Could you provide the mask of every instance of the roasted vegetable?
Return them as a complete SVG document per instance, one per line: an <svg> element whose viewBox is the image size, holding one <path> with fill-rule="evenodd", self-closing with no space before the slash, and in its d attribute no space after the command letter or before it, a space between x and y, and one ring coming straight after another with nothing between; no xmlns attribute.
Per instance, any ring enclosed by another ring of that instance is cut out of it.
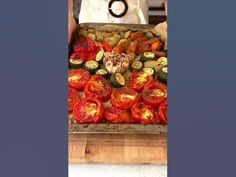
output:
<svg viewBox="0 0 236 177"><path fill-rule="evenodd" d="M152 107L148 105L144 102L142 101L138 101L133 105L131 109L132 115L136 122L146 125L147 124L159 124L160 122L160 120L157 114L157 111Z"/></svg>
<svg viewBox="0 0 236 177"><path fill-rule="evenodd" d="M112 88L110 84L107 79L106 79L100 75L93 75L90 79L86 84L84 88L85 95L88 97L97 98L100 100L105 102L109 100L112 92Z"/></svg>
<svg viewBox="0 0 236 177"><path fill-rule="evenodd" d="M110 79L110 83L115 87L121 87L125 85L125 80L123 76L119 73L115 73L114 75L113 73Z"/></svg>
<svg viewBox="0 0 236 177"><path fill-rule="evenodd" d="M154 76L155 72L154 69L150 68L145 68L141 69L144 70L142 71L152 76Z"/></svg>
<svg viewBox="0 0 236 177"><path fill-rule="evenodd" d="M96 98L87 97L81 101L76 103L73 110L74 120L75 118L76 123L101 123L104 116L105 109L101 101Z"/></svg>
<svg viewBox="0 0 236 177"><path fill-rule="evenodd" d="M88 31L88 33L95 33L95 29L94 28L90 28L86 31Z"/></svg>
<svg viewBox="0 0 236 177"><path fill-rule="evenodd" d="M153 51L152 50L153 54L154 52L157 58L162 57L166 57L167 56L166 52L162 51Z"/></svg>
<svg viewBox="0 0 236 177"><path fill-rule="evenodd" d="M155 60L155 54L152 52L144 52L141 57L141 61L144 62L151 60Z"/></svg>
<svg viewBox="0 0 236 177"><path fill-rule="evenodd" d="M168 71L167 73L168 68L167 67L163 67L159 73L157 75L157 79L162 83L163 83L167 85L167 77Z"/></svg>
<svg viewBox="0 0 236 177"><path fill-rule="evenodd" d="M103 38L112 37L112 33L104 32L102 32L103 36Z"/></svg>
<svg viewBox="0 0 236 177"><path fill-rule="evenodd" d="M157 60L159 64L160 63L163 67L167 66L168 62L168 61L166 57L161 57Z"/></svg>
<svg viewBox="0 0 236 177"><path fill-rule="evenodd" d="M154 69L159 63L159 62L155 60L152 60L144 62L144 67L145 67L148 68L146 67L153 68Z"/></svg>
<svg viewBox="0 0 236 177"><path fill-rule="evenodd" d="M127 54L126 54L130 62L132 62L133 61L135 57L135 53L131 52Z"/></svg>
<svg viewBox="0 0 236 177"><path fill-rule="evenodd" d="M137 41L134 41L133 43L132 41L126 52L128 53L132 52L136 52L137 45Z"/></svg>
<svg viewBox="0 0 236 177"><path fill-rule="evenodd" d="M155 38L154 37L153 33L151 32L146 32L145 36L147 37L145 38L151 39Z"/></svg>
<svg viewBox="0 0 236 177"><path fill-rule="evenodd" d="M101 42L103 49L107 52L112 52L112 46L105 41L104 41L102 42Z"/></svg>
<svg viewBox="0 0 236 177"><path fill-rule="evenodd" d="M131 31L127 31L124 35L124 39L125 37L126 39L130 37L130 35L132 32Z"/></svg>
<svg viewBox="0 0 236 177"><path fill-rule="evenodd" d="M104 69L100 69L96 71L96 74L103 76L104 78L108 78L109 77L109 73Z"/></svg>
<svg viewBox="0 0 236 177"><path fill-rule="evenodd" d="M141 71L143 66L142 62L138 61L134 62L133 62L131 66L131 70L132 72L136 72Z"/></svg>
<svg viewBox="0 0 236 177"><path fill-rule="evenodd" d="M142 60L141 59L141 55L138 55L138 56L134 58L133 62L138 61Z"/></svg>
<svg viewBox="0 0 236 177"><path fill-rule="evenodd" d="M124 39L120 40L120 41L117 45L117 46L112 49L118 54L125 53L128 48L130 44L130 41L126 39Z"/></svg>
<svg viewBox="0 0 236 177"><path fill-rule="evenodd" d="M88 33L87 37L88 37L94 41L95 41L96 37L96 35L92 33Z"/></svg>
<svg viewBox="0 0 236 177"><path fill-rule="evenodd" d="M75 69L80 68L83 66L83 61L79 59L71 59L73 58L69 59L69 66L71 69Z"/></svg>
<svg viewBox="0 0 236 177"><path fill-rule="evenodd" d="M151 50L150 45L149 47L149 42L147 41L143 41L145 42L140 42L137 44L136 53L137 54L141 54L145 52L150 52Z"/></svg>
<svg viewBox="0 0 236 177"><path fill-rule="evenodd" d="M115 47L119 41L119 38L118 37L110 36L112 37L108 37L104 38L104 42L105 41L110 45L113 47Z"/></svg>
<svg viewBox="0 0 236 177"><path fill-rule="evenodd" d="M122 87L124 88L119 88L115 89L111 96L111 101L112 105L120 109L127 110L131 108L140 98L140 96L135 90L128 88L126 88Z"/></svg>
<svg viewBox="0 0 236 177"><path fill-rule="evenodd" d="M96 37L96 40L99 41L103 41L104 38L102 32L98 31L96 31L95 33Z"/></svg>
<svg viewBox="0 0 236 177"><path fill-rule="evenodd" d="M103 63L103 60L105 56L103 51L101 50L97 53L96 58L95 60L99 63Z"/></svg>
<svg viewBox="0 0 236 177"><path fill-rule="evenodd" d="M140 37L135 40L135 41L140 42L147 41L148 39L144 36L142 37Z"/></svg>
<svg viewBox="0 0 236 177"><path fill-rule="evenodd" d="M107 71L110 73L123 73L128 69L129 65L129 59L126 54L122 53L123 54L117 54L114 52L109 52L105 54L105 58L104 58L103 62L105 66Z"/></svg>
<svg viewBox="0 0 236 177"><path fill-rule="evenodd" d="M151 45L151 49L154 50L160 51L158 50L160 50L162 46L161 47L161 42L159 41L155 41L157 42L153 42Z"/></svg>
<svg viewBox="0 0 236 177"><path fill-rule="evenodd" d="M124 38L125 32L121 31L120 34L120 38Z"/></svg>
<svg viewBox="0 0 236 177"><path fill-rule="evenodd" d="M89 72L83 69L71 69L73 70L69 70L68 75L68 83L69 87L73 88L79 91L82 91L83 90L85 85L88 81L90 79L90 75Z"/></svg>
<svg viewBox="0 0 236 177"><path fill-rule="evenodd" d="M99 67L98 62L92 60L88 60L90 61L85 62L84 66L86 70L90 72L92 74L94 74L96 70L98 70Z"/></svg>
<svg viewBox="0 0 236 177"><path fill-rule="evenodd" d="M166 57L162 57L157 60L158 64L154 67L156 68L154 68L157 74L160 73L160 72L162 68L167 66L167 58Z"/></svg>
<svg viewBox="0 0 236 177"><path fill-rule="evenodd" d="M144 34L142 32L138 31L137 32L131 33L130 36L132 40L136 40L137 38L144 37Z"/></svg>
<svg viewBox="0 0 236 177"><path fill-rule="evenodd" d="M142 71L138 72L131 73L130 81L128 85L128 87L133 89L137 91L137 92L141 92L145 86L149 85L153 80L153 77L150 75Z"/></svg>
<svg viewBox="0 0 236 177"><path fill-rule="evenodd" d="M81 35L86 36L88 35L88 31L82 29L78 31L80 32L77 34Z"/></svg>

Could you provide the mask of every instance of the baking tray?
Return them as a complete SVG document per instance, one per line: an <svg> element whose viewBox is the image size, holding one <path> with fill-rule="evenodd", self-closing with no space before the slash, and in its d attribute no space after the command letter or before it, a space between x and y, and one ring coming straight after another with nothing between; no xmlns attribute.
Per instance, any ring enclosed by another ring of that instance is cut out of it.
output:
<svg viewBox="0 0 236 177"><path fill-rule="evenodd" d="M153 134L167 136L167 126L159 125L153 125L131 124L112 124L108 123L94 124L77 124L69 122L68 125L68 133L69 135L76 134L108 134L106 133L113 134ZM77 25L77 27L73 33L72 36L70 44L69 42L69 46L68 59L72 51L72 45L77 34L78 34L79 28L80 27L93 27L98 28L102 27L103 28L107 26L115 28L126 28L132 31L136 31L138 30L145 31L149 31L155 27L155 25L151 25L131 24L123 24L97 23L84 23ZM72 119L71 118L70 114L68 119Z"/></svg>

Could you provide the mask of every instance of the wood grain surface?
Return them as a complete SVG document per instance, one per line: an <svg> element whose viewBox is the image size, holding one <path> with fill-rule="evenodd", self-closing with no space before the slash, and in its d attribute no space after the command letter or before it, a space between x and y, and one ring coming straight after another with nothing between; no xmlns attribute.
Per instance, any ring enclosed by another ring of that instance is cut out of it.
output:
<svg viewBox="0 0 236 177"><path fill-rule="evenodd" d="M167 140L166 135L161 134L157 135L137 135L129 134L131 135L117 134L69 134L69 140L68 155L70 164L87 163L113 164L150 164L167 165Z"/></svg>

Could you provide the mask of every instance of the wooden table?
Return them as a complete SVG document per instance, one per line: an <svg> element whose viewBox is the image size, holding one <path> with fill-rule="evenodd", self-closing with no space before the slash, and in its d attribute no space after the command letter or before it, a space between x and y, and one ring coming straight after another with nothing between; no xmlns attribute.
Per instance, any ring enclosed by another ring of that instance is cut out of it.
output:
<svg viewBox="0 0 236 177"><path fill-rule="evenodd" d="M84 163L92 163L115 164L150 164L167 165L167 139L166 134L137 134L139 135L131 134L109 134L105 133L101 134L89 134L84 133L80 134L69 134L68 151L69 163L73 164Z"/></svg>

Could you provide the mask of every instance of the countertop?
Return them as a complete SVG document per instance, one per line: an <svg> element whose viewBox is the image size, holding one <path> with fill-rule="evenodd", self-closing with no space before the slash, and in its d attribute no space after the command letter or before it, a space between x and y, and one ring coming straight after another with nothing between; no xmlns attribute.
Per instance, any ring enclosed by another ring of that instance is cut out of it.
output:
<svg viewBox="0 0 236 177"><path fill-rule="evenodd" d="M87 177L167 177L167 166L149 165L110 165L86 164L81 164L77 165L69 165L69 176L67 177L76 177L80 176Z"/></svg>

